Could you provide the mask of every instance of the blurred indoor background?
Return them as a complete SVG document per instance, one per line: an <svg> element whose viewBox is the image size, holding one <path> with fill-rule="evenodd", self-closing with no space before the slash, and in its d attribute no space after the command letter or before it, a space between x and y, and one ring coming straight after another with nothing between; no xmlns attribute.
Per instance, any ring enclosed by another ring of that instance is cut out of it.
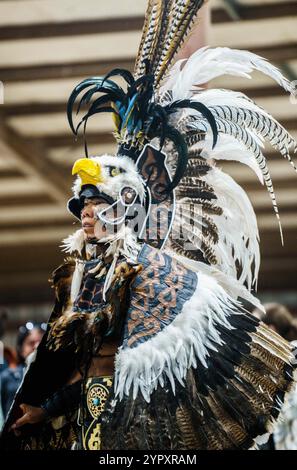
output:
<svg viewBox="0 0 297 470"><path fill-rule="evenodd" d="M71 167L74 160L84 155L82 140L76 142L68 126L65 112L67 99L74 86L87 76L104 74L116 66L132 69L140 35L147 0L0 0L0 79L3 84L3 102L0 106L0 308L8 313L8 322L5 341L12 344L18 326L27 321L48 319L53 303L53 293L48 282L51 271L62 262L63 256L59 249L62 239L77 228L66 209L66 201L70 197L71 179ZM278 301L288 306L293 312L297 313L297 177L288 163L273 151L269 151L269 166L273 180L283 228L285 245L281 246L278 226L267 191L259 183L250 169L234 163L228 163L228 171L247 190L257 213L261 238L262 261L258 289L259 296L264 301ZM297 1L253 0L210 0L211 24L202 26L200 42L206 44L248 49L269 59L283 71L290 80L297 80ZM268 78L256 75L253 81L241 79L221 79L214 84L224 88L240 89L270 112L297 138L297 97L295 102ZM108 117L103 116L90 121L88 142L90 154L114 151L112 124Z"/></svg>

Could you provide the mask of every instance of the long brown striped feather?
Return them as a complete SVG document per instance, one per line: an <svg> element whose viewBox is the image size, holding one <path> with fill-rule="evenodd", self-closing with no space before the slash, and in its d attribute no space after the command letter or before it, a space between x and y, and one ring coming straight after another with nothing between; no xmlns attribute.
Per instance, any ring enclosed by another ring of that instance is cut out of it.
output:
<svg viewBox="0 0 297 470"><path fill-rule="evenodd" d="M189 33L191 28L191 24L199 10L204 3L204 0L149 0L148 6L146 11L140 44L135 63L134 73L136 78L138 78L145 73L145 62L147 59L150 63L150 73L153 73L155 78L155 87L159 84L171 63L174 57L182 45Z"/></svg>
<svg viewBox="0 0 297 470"><path fill-rule="evenodd" d="M157 43L151 59L151 70L154 71L160 59L162 52L164 43L165 43L168 32L168 27L171 16L171 12L174 8L174 4L176 0L162 0L162 9L161 26L158 37Z"/></svg>
<svg viewBox="0 0 297 470"><path fill-rule="evenodd" d="M156 65L155 73L155 84L157 87L164 75L170 66L175 55L181 47L189 33L191 24L204 2L203 0L176 0L172 5L166 33L164 36L164 40L163 44L158 44L158 48L162 51L159 61Z"/></svg>
<svg viewBox="0 0 297 470"><path fill-rule="evenodd" d="M134 71L135 78L138 78L144 74L145 70L145 60L151 61L157 44L158 38L162 24L162 20L163 0L149 0L148 6L146 11L144 23L141 40L139 48L136 59Z"/></svg>

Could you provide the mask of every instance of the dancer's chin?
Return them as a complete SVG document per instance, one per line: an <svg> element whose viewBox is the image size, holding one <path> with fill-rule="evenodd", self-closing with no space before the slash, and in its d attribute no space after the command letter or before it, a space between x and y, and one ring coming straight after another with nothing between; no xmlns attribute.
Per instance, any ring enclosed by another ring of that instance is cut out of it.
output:
<svg viewBox="0 0 297 470"><path fill-rule="evenodd" d="M90 239L95 237L94 228L95 227L91 227L87 226L89 227L83 227L83 228L85 239Z"/></svg>

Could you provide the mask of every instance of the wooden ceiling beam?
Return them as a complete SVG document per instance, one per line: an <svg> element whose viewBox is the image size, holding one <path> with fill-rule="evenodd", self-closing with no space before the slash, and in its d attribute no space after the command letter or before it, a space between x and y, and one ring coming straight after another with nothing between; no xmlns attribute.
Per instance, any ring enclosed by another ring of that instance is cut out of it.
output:
<svg viewBox="0 0 297 470"><path fill-rule="evenodd" d="M35 140L30 140L27 138L23 138L12 129L4 123L0 127L0 137L8 147L12 148L16 155L18 155L20 168L24 165L32 172L32 176L36 176L44 183L45 191L49 193L53 201L64 204L66 195L69 194L69 188L66 183L59 170L46 157L47 152L45 147L42 142Z"/></svg>
<svg viewBox="0 0 297 470"><path fill-rule="evenodd" d="M288 173L291 173L292 177L287 179L283 178L279 180L275 177L273 177L274 186L274 190L277 198L277 194L281 191L285 193L288 189L292 194L292 190L296 190L297 176L294 172L293 167L292 169L288 162ZM262 186L255 176L254 180L246 182L240 180L240 184L244 189L244 190L251 193L253 197L257 197L257 194L265 194L267 191L265 186ZM270 198L267 193L267 202ZM278 158L282 158L281 156ZM296 204L297 206L297 199Z"/></svg>
<svg viewBox="0 0 297 470"><path fill-rule="evenodd" d="M60 227L56 225L49 227L47 226L43 227L41 223L37 228L31 229L27 229L7 230L1 229L0 236L0 246L3 247L7 247L7 248L16 246L29 247L33 248L37 245L42 245L47 244L51 242L55 244L60 245L62 239L63 239L70 233L75 231L75 228L71 229L71 223L64 225Z"/></svg>
<svg viewBox="0 0 297 470"><path fill-rule="evenodd" d="M50 204L34 205L35 206L30 205L19 207L20 206L10 207L5 207L1 209L0 214L0 226L4 228L6 224L12 225L16 227L20 224L28 224L31 222L35 222L39 224L43 223L50 224L50 223L54 225L56 221L61 220L67 223L67 220L71 221L71 217L69 213L66 208L66 203L67 201L65 197L63 206L57 206L51 202Z"/></svg>
<svg viewBox="0 0 297 470"><path fill-rule="evenodd" d="M0 180L4 180L8 178L23 178L23 174L19 169L15 168L5 168L1 169L0 167Z"/></svg>
<svg viewBox="0 0 297 470"><path fill-rule="evenodd" d="M141 30L143 25L144 17L142 14L137 16L94 19L87 19L83 21L59 21L5 26L1 26L0 33L0 40L18 40L38 38L62 37L76 35L84 35L102 33L109 33L123 31ZM238 5L237 8L239 18L244 21L251 20L258 20L270 18L277 18L297 15L297 4L294 2L287 1L278 3L249 5ZM224 8L212 8L212 24L227 23L233 21Z"/></svg>
<svg viewBox="0 0 297 470"><path fill-rule="evenodd" d="M27 221L23 219L17 222L11 221L0 222L1 231L8 233L9 231L13 232L24 231L28 230L33 232L41 229L45 231L55 229L64 231L66 234L76 230L80 228L80 223L73 217L68 215L67 206L67 202L65 199L65 217L55 218L42 219L31 218ZM33 211L36 206L32 205ZM47 202L44 202L45 207L46 206ZM26 232L24 237L27 237ZM35 232L34 235L35 238Z"/></svg>
<svg viewBox="0 0 297 470"><path fill-rule="evenodd" d="M40 38L45 38L84 35L103 33L109 33L129 31L141 30L145 16L132 16L130 17L124 17L97 19L99 18L82 21L49 22L47 23L6 26L2 26L0 30L0 40L18 40Z"/></svg>
<svg viewBox="0 0 297 470"><path fill-rule="evenodd" d="M67 78L81 76L104 75L112 69L116 67L124 68L132 71L134 66L134 58L128 59L118 58L120 59L112 59L99 62L98 61L80 62L65 64L32 65L20 67L0 67L0 75L2 83L11 82L22 82L25 80L35 80L63 78Z"/></svg>
<svg viewBox="0 0 297 470"><path fill-rule="evenodd" d="M3 82L17 82L21 81L63 78L77 77L97 75L103 75L107 73L112 69L116 67L124 68L132 71L134 66L134 58L114 58L109 60L99 61L76 62L64 64L31 65L19 67L0 67L0 77ZM250 48L251 52L257 53L271 61L278 63L296 59L297 42L256 48ZM236 48L236 42L233 47Z"/></svg>
<svg viewBox="0 0 297 470"><path fill-rule="evenodd" d="M277 85L262 86L256 87L244 88L244 83L243 85L240 89L241 92L245 94L250 98L252 99L268 97L283 96L288 94L279 86Z"/></svg>
<svg viewBox="0 0 297 470"><path fill-rule="evenodd" d="M292 43L277 45L249 48L250 52L252 52L266 58L270 61L279 63L288 61L296 59L297 42ZM236 48L236 44L232 47Z"/></svg>
<svg viewBox="0 0 297 470"><path fill-rule="evenodd" d="M57 134L57 135L52 134L48 136L39 138L47 148L62 147L66 147L77 146L77 148L80 144L83 148L83 139L81 135L76 139L69 129L69 133L64 135ZM115 139L111 132L109 133L96 133L92 132L87 134L87 140L88 144L111 144L115 143Z"/></svg>
<svg viewBox="0 0 297 470"><path fill-rule="evenodd" d="M244 4L236 1L236 12L238 20L242 21L259 20L271 18L275 18L289 16L297 16L297 6L296 2L286 1L282 1L277 3L272 2L272 3ZM228 13L225 8L217 8L212 10L212 23L222 23L229 22L234 20Z"/></svg>
<svg viewBox="0 0 297 470"><path fill-rule="evenodd" d="M18 207L31 205L32 206L44 204L48 204L53 202L51 198L46 194L28 194L21 193L18 195L13 194L9 195L1 195L0 202L0 208L17 206Z"/></svg>
<svg viewBox="0 0 297 470"><path fill-rule="evenodd" d="M4 103L1 107L1 111L6 117L15 116L25 116L29 115L42 114L61 113L66 112L67 102L43 102L38 103L32 102L34 103L24 103L8 105Z"/></svg>

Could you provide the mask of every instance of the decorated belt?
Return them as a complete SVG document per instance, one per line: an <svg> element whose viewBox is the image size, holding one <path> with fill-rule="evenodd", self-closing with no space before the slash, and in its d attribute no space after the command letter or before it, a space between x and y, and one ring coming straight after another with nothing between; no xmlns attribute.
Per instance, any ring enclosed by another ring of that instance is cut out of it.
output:
<svg viewBox="0 0 297 470"><path fill-rule="evenodd" d="M101 377L92 377L87 379L84 387L84 391L78 415L78 423L81 427L81 447L85 450L99 450L101 443L101 416L104 410L112 384L112 376L105 376Z"/></svg>

